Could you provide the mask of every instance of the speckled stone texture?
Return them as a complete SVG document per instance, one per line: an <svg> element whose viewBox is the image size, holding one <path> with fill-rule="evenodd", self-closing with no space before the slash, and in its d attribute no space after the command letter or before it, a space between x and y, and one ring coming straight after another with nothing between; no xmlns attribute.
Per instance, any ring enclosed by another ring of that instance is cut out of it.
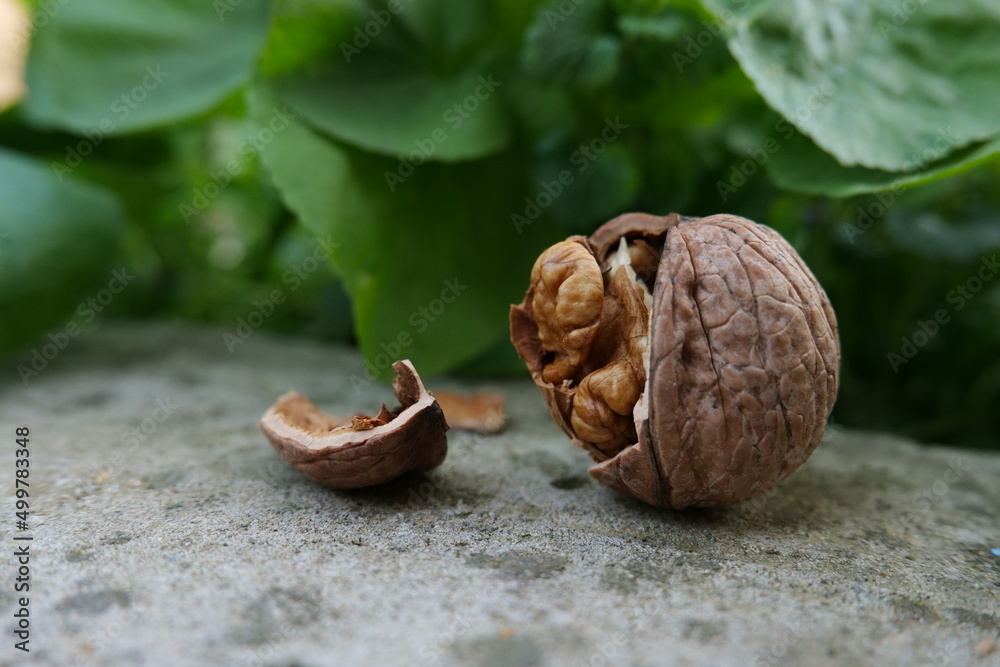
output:
<svg viewBox="0 0 1000 667"><path fill-rule="evenodd" d="M375 410L393 395L387 385L352 386L351 375L364 379L360 358L352 350L256 333L229 355L221 329L118 324L80 336L25 388L15 369L31 355L2 362L0 417L7 438L0 485L8 515L1 523L6 551L11 552L14 426L30 426L33 504L31 655L13 651L13 560L7 556L0 596L4 627L0 664L72 665L423 666L636 665L1000 665L1000 653L983 654L1000 626L1000 521L1000 455L921 446L887 436L829 428L826 440L803 468L770 494L733 508L676 513L616 495L587 476L588 460L554 424L531 381L479 382L424 377L429 389L495 389L507 393L510 427L495 437L450 431L448 460L436 470L369 491L339 492L319 486L280 461L255 424L277 395L294 388L335 414Z"/></svg>

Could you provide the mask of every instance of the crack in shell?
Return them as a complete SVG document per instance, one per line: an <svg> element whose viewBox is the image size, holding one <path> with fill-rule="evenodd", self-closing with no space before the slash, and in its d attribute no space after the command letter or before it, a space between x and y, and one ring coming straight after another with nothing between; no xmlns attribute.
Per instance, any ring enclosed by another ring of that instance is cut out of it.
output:
<svg viewBox="0 0 1000 667"><path fill-rule="evenodd" d="M673 214L662 217L636 213L615 217L583 241L603 268L623 238L634 247L640 242L660 253L656 274L649 286L653 294L647 349L641 362L646 374L632 412L636 436L613 452L582 440L568 417L582 377L575 377L555 386L538 375L544 349L538 342L529 289L524 303L511 309L511 337L560 427L595 460L590 473L604 484L655 505L676 508L733 504L769 490L799 467L819 445L836 395L840 353L835 316L824 291L793 248L773 230L736 216L722 214L700 219ZM604 367L608 359L581 359L580 368ZM649 250L629 254L649 262Z"/></svg>

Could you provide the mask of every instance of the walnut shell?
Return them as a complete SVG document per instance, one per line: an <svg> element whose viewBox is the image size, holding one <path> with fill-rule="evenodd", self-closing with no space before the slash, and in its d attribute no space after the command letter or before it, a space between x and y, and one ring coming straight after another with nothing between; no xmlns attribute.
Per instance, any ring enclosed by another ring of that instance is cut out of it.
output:
<svg viewBox="0 0 1000 667"><path fill-rule="evenodd" d="M734 504L769 490L803 464L820 442L837 393L839 346L835 316L826 294L793 248L774 230L737 216L723 214L700 218L632 213L610 220L588 238L574 236L548 250L536 262L525 301L511 309L511 337L558 424L595 462L589 473L608 487L657 506L677 508Z"/></svg>
<svg viewBox="0 0 1000 667"><path fill-rule="evenodd" d="M443 462L447 453L446 432L449 428L440 405L425 388L410 361L404 360L393 363L395 375L393 389L400 406L390 412L384 404L376 417L357 415L348 423L321 411L303 395L291 391L279 398L259 421L261 429L279 456L313 481L338 489L362 488L388 482L411 470L434 468Z"/></svg>

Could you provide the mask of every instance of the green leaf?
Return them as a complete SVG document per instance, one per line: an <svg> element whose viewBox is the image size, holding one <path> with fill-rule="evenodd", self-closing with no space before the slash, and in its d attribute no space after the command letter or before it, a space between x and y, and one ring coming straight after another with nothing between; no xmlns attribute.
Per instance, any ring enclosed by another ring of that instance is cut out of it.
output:
<svg viewBox="0 0 1000 667"><path fill-rule="evenodd" d="M517 76L512 78L503 91L504 99L517 122L526 129L531 136L543 136L547 134L563 132L568 127L574 127L579 120L578 116L580 110L567 89L552 85L530 76Z"/></svg>
<svg viewBox="0 0 1000 667"><path fill-rule="evenodd" d="M272 76L292 70L318 58L340 41L350 45L352 37L349 32L363 25L357 0L280 0L274 3L274 16L261 59L261 72L266 76Z"/></svg>
<svg viewBox="0 0 1000 667"><path fill-rule="evenodd" d="M1000 4L989 0L959 0L902 3L895 0L805 0L793 3L775 0L741 4L738 10L722 0L704 0L728 30L730 49L767 102L842 164L891 171L907 171L942 158L950 151L1000 136L1000 67L1000 40L996 29L1000 21ZM942 132L950 137L946 144L939 143Z"/></svg>
<svg viewBox="0 0 1000 667"><path fill-rule="evenodd" d="M608 0L610 5L620 14L651 15L670 10L680 10L695 15L699 18L711 18L711 14L704 8L699 0Z"/></svg>
<svg viewBox="0 0 1000 667"><path fill-rule="evenodd" d="M248 80L266 35L268 21L266 0L149 0L139 3L128 0L94 0L64 3L44 28L36 32L29 58L27 80L30 92L23 109L34 124L102 135L146 129L190 117L215 105Z"/></svg>
<svg viewBox="0 0 1000 667"><path fill-rule="evenodd" d="M979 217L948 220L934 211L905 210L894 212L887 216L885 228L888 237L899 247L929 261L949 261L958 264L971 263L1000 249L1000 222L995 214Z"/></svg>
<svg viewBox="0 0 1000 667"><path fill-rule="evenodd" d="M858 167L843 167L831 156L823 151L807 138L795 132L790 138L778 140L781 147L770 157L768 164L770 178L780 187L800 192L838 197L909 187L934 181L960 173L989 160L1000 152L1000 139L977 143L958 150L941 159L908 172L894 172Z"/></svg>
<svg viewBox="0 0 1000 667"><path fill-rule="evenodd" d="M399 0L401 10L398 15L402 23L419 44L422 51L434 54L441 64L447 65L457 63L479 50L494 28L496 20L490 2L486 0L463 0L459 3L452 0ZM386 9L385 3L381 8L376 2L377 11Z"/></svg>
<svg viewBox="0 0 1000 667"><path fill-rule="evenodd" d="M334 137L357 147L394 157L417 155L412 159L449 162L477 158L494 153L505 147L509 139L508 120L496 92L506 82L496 79L491 72L468 69L454 76L439 74L413 63L389 63L373 54L348 65L320 73L304 72L277 79L276 86L279 96L313 125Z"/></svg>
<svg viewBox="0 0 1000 667"><path fill-rule="evenodd" d="M554 142L553 147L544 151L534 170L536 189L535 199L549 195L552 204L546 210L566 234L588 234L601 223L626 211L635 199L640 181L639 169L629 152L619 144L611 144L597 156L588 146L592 139Z"/></svg>
<svg viewBox="0 0 1000 667"><path fill-rule="evenodd" d="M66 334L64 326L74 321L79 326L89 323L97 312L84 304L84 312L74 311L95 288L111 280L110 263L123 227L123 211L116 198L105 190L70 179L60 181L53 171L23 156L0 149L0 270L0 352L10 352L29 344L42 334L55 328L58 333Z"/></svg>
<svg viewBox="0 0 1000 667"><path fill-rule="evenodd" d="M686 31L690 29L692 23L680 13L670 12L656 15L644 15L628 14L620 16L617 23L619 31L626 37L637 39L646 39L667 42L673 42L686 36Z"/></svg>
<svg viewBox="0 0 1000 667"><path fill-rule="evenodd" d="M391 360L409 357L422 374L440 372L477 356L506 335L509 304L522 298L532 262L548 240L539 241L540 225L517 231L509 217L521 205L523 194L510 187L517 179L503 176L524 169L505 155L455 166L430 163L419 166L391 191L385 174L398 172L398 163L334 143L295 121L264 149L263 160L286 204L313 234L333 240L332 262L353 302L359 344L374 371L385 377ZM264 110L268 103L258 99L257 107Z"/></svg>
<svg viewBox="0 0 1000 667"><path fill-rule="evenodd" d="M537 14L535 21L526 32L523 59L527 71L561 85L571 85L586 91L592 91L611 82L618 71L621 49L620 41L604 26L605 8L600 2L589 2L579 6L563 3L551 3Z"/></svg>

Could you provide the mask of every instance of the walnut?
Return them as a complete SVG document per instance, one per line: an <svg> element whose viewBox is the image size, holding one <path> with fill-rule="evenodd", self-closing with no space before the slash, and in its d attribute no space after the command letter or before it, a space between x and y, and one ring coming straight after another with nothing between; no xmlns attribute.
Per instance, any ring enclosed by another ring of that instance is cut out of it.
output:
<svg viewBox="0 0 1000 667"><path fill-rule="evenodd" d="M578 369L581 359L586 356L595 336L604 298L604 289L598 264L591 252L579 239L557 243L542 254L533 266L530 283L535 287L532 297L532 310L540 314L538 322L538 337L554 355L542 370L542 377L549 383L560 382L572 376Z"/></svg>
<svg viewBox="0 0 1000 667"><path fill-rule="evenodd" d="M511 309L511 338L561 428L595 460L589 473L611 488L658 506L677 508L733 504L767 491L797 469L819 445L837 392L839 348L835 316L826 295L794 249L772 229L733 215L716 215L704 218L626 214L606 223L588 238L575 236L545 251L536 263L524 302Z"/></svg>
<svg viewBox="0 0 1000 667"><path fill-rule="evenodd" d="M312 480L331 487L343 489L365 487L388 482L411 470L435 468L444 461L447 451L446 432L448 428L443 412L435 398L426 390L411 363L405 360L392 364L396 377L392 388L401 406L391 411L383 404L377 417L357 415L347 420L323 413L303 395L291 391L279 398L260 420L260 427L280 457Z"/></svg>

